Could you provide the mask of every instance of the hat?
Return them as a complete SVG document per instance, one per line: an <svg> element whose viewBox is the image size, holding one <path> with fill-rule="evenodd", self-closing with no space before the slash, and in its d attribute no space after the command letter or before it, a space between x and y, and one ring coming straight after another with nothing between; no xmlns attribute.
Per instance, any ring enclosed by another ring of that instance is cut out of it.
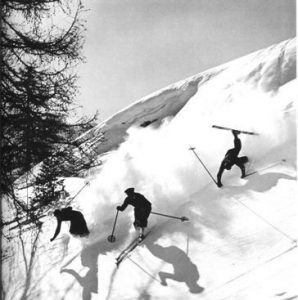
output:
<svg viewBox="0 0 298 300"><path fill-rule="evenodd" d="M134 188L129 188L124 191L124 192L128 194L134 192Z"/></svg>

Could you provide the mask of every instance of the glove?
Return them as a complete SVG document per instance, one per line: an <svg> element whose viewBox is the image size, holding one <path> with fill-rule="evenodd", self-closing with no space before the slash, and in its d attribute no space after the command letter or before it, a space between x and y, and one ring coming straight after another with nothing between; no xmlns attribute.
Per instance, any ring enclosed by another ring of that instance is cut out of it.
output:
<svg viewBox="0 0 298 300"><path fill-rule="evenodd" d="M51 238L50 241L52 242L54 239L55 238Z"/></svg>
<svg viewBox="0 0 298 300"><path fill-rule="evenodd" d="M118 211L121 210L121 206L117 206L117 208L116 208Z"/></svg>

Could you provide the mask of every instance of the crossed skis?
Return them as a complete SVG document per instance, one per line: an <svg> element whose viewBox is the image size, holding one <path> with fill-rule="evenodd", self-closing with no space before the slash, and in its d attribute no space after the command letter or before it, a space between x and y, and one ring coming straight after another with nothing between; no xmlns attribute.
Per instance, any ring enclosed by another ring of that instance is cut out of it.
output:
<svg viewBox="0 0 298 300"><path fill-rule="evenodd" d="M125 259L129 257L132 251L140 245L149 234L151 231L151 230L147 232L141 240L140 239L139 237L136 238L122 251L121 252L116 259L116 266L119 267L120 263Z"/></svg>
<svg viewBox="0 0 298 300"><path fill-rule="evenodd" d="M139 236L134 239L124 250L122 250L116 259L116 262L117 268L121 262L130 255L131 252L144 241L145 238L149 235L152 230L151 228L145 235L141 237ZM180 217L164 214L155 212L151 212L151 214L153 214L169 218L177 219L181 220L181 222L189 221L189 219L188 218L184 216ZM115 242L116 238L114 234L116 226L119 211L117 210L112 231L112 234L108 236L107 240L110 242Z"/></svg>

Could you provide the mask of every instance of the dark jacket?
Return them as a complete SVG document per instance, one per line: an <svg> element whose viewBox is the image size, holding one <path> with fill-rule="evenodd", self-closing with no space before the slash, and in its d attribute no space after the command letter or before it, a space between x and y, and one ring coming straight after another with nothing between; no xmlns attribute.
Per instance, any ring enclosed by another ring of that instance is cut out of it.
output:
<svg viewBox="0 0 298 300"><path fill-rule="evenodd" d="M54 240L60 232L62 220L63 221L70 221L70 228L69 232L74 235L83 236L81 237L86 236L90 233L87 226L86 222L82 213L78 211L73 210L71 209L73 208L69 207L61 210L61 212L56 216L57 222L57 227L53 238L51 239Z"/></svg>
<svg viewBox="0 0 298 300"><path fill-rule="evenodd" d="M122 206L119 207L120 212L121 211L125 210L128 205L132 205L135 209L136 210L151 210L151 204L142 194L138 193L135 193L132 195L127 196L122 205Z"/></svg>

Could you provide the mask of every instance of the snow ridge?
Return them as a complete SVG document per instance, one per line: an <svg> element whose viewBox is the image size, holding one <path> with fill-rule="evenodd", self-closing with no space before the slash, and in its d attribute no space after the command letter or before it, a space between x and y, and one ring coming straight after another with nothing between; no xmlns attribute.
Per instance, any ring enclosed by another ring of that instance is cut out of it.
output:
<svg viewBox="0 0 298 300"><path fill-rule="evenodd" d="M225 77L229 76L230 84L236 80L238 82L244 82L251 85L255 88L260 88L267 92L272 92L276 91L282 86L296 77L296 39L292 39L255 52L246 56L208 70L168 86L139 100L125 108L87 132L77 139L83 143L86 139L92 137L93 139L91 147L100 155L110 151L118 147L125 139L128 129L133 126L147 126L151 124L159 126L165 118L175 116L196 93L202 86L221 74Z"/></svg>

